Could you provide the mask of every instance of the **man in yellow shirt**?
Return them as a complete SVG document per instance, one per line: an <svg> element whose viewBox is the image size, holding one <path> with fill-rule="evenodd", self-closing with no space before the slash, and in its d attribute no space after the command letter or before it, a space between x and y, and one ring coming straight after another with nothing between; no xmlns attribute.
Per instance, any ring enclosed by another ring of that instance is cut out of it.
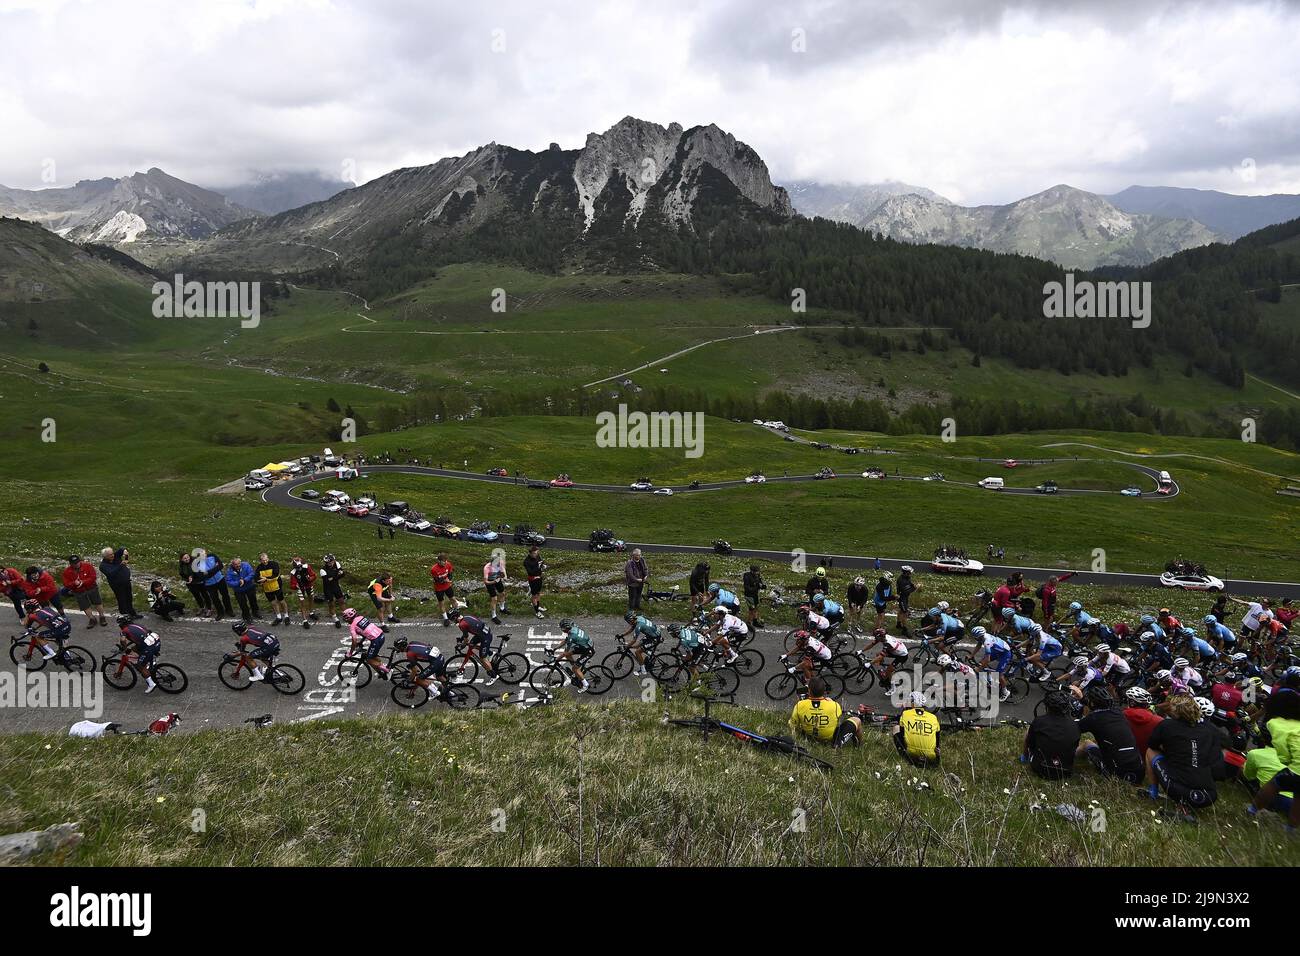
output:
<svg viewBox="0 0 1300 956"><path fill-rule="evenodd" d="M937 766L940 762L939 743L939 721L935 715L926 710L926 696L918 691L909 694L909 706L900 714L898 726L894 733L894 742L901 755L914 765L921 767Z"/></svg>
<svg viewBox="0 0 1300 956"><path fill-rule="evenodd" d="M860 744L862 735L860 719L853 717L845 718L840 704L827 696L826 682L820 677L814 677L808 686L808 697L799 701L795 706L789 719L789 725L795 736L804 736L826 743L838 748L846 743Z"/></svg>

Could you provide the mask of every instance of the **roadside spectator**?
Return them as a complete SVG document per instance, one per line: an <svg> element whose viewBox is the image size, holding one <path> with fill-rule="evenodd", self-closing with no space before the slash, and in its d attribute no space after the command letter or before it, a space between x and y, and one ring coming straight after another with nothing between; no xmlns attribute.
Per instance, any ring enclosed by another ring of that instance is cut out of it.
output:
<svg viewBox="0 0 1300 956"><path fill-rule="evenodd" d="M394 613L394 598L392 590L393 580L393 575L386 571L381 573L369 583L368 588L369 595L378 612L381 621L394 622L398 621Z"/></svg>
<svg viewBox="0 0 1300 956"><path fill-rule="evenodd" d="M78 606L86 615L88 628L92 628L98 625L107 626L108 621L103 609L102 600L97 584L98 575L94 567L76 555L68 557L68 567L62 571L62 580L65 591L77 601Z"/></svg>
<svg viewBox="0 0 1300 956"><path fill-rule="evenodd" d="M22 586L27 598L36 600L44 607L53 606L62 617L64 612L59 594L59 586L49 572L38 566L30 566L26 570Z"/></svg>
<svg viewBox="0 0 1300 956"><path fill-rule="evenodd" d="M762 627L763 623L759 617L759 609L762 592L765 586L758 564L753 564L742 578L742 589L748 609L747 623L752 630Z"/></svg>
<svg viewBox="0 0 1300 956"><path fill-rule="evenodd" d="M1071 715L1072 701L1068 694L1057 691L1046 696L1046 713L1034 719L1027 732L1021 757L1021 763L1028 763L1035 774L1045 779L1060 780L1072 775L1075 756L1080 737L1078 725Z"/></svg>
<svg viewBox="0 0 1300 956"><path fill-rule="evenodd" d="M287 604L284 599L281 570L277 562L271 560L266 552L259 554L259 563L255 570L265 600L275 616L273 624L288 623L289 618Z"/></svg>
<svg viewBox="0 0 1300 956"><path fill-rule="evenodd" d="M1147 794L1158 800L1161 790L1189 817L1195 809L1207 807L1216 802L1215 768L1223 763L1223 750L1214 725L1204 722L1195 698L1189 695L1179 695L1168 701L1169 716L1154 728L1149 737L1146 757L1147 769Z"/></svg>
<svg viewBox="0 0 1300 956"><path fill-rule="evenodd" d="M805 591L808 601L811 602L814 596L819 592L830 597L830 589L826 569L819 565L805 587Z"/></svg>
<svg viewBox="0 0 1300 956"><path fill-rule="evenodd" d="M709 598L708 589L710 582L710 575L711 567L707 562L699 561L690 574L689 581L690 600L692 610L704 607Z"/></svg>
<svg viewBox="0 0 1300 956"><path fill-rule="evenodd" d="M247 622L260 618L260 614L256 596L257 588L257 575L255 569L237 556L232 558L225 572L226 583L229 590L233 592L239 605L242 619Z"/></svg>
<svg viewBox="0 0 1300 956"><path fill-rule="evenodd" d="M1261 731L1261 746L1249 751L1242 772L1243 779L1252 796L1257 798L1263 788L1286 768L1284 763L1273 744L1270 732L1266 728ZM1259 809L1269 809L1288 817L1295 795L1294 790L1284 791L1279 787L1275 795L1267 796L1262 804L1253 804L1247 810L1252 814Z"/></svg>
<svg viewBox="0 0 1300 956"><path fill-rule="evenodd" d="M1055 620L1057 604L1057 588L1060 583L1074 576L1077 572L1072 571L1061 575L1051 575L1046 582L1036 589L1035 594L1041 604L1042 620L1044 624L1049 624Z"/></svg>
<svg viewBox="0 0 1300 956"><path fill-rule="evenodd" d="M911 637L907 625L910 608L910 596L922 586L913 579L913 568L909 565L903 565L896 583L897 603L897 631L905 636Z"/></svg>
<svg viewBox="0 0 1300 956"><path fill-rule="evenodd" d="M504 591L507 577L503 550L497 549L490 560L483 566L483 579L490 603L490 614L492 622L498 625L502 623L498 612L505 613L506 609Z"/></svg>
<svg viewBox="0 0 1300 956"><path fill-rule="evenodd" d="M894 743L899 754L915 766L924 768L938 766L941 762L939 743L940 726L938 718L926 708L927 703L925 694L913 691L909 696L909 704L900 715L898 724L893 734Z"/></svg>
<svg viewBox="0 0 1300 956"><path fill-rule="evenodd" d="M219 620L224 616L233 616L229 590L226 583L224 564L218 555L200 550L201 561L200 566L214 611L214 620Z"/></svg>
<svg viewBox="0 0 1300 956"><path fill-rule="evenodd" d="M649 576L648 566L643 557L641 549L635 548L625 566L625 580L628 592L628 604L629 610L640 611L641 597Z"/></svg>
<svg viewBox="0 0 1300 956"><path fill-rule="evenodd" d="M300 612L302 619L301 623L303 628L309 628L312 621L318 619L318 615L314 608L314 586L316 579L316 574L313 568L301 558L294 557L289 576L294 589L297 593Z"/></svg>
<svg viewBox="0 0 1300 956"><path fill-rule="evenodd" d="M341 628L343 623L340 617L345 605L341 582L346 573L343 567L333 554L324 554L319 573L319 577L322 583L323 595L327 605L327 613L331 614L335 628Z"/></svg>
<svg viewBox="0 0 1300 956"><path fill-rule="evenodd" d="M533 545L524 560L524 567L529 587L530 599L536 619L544 619L546 609L541 603L541 597L544 586L544 573L547 565L541 559L539 546Z"/></svg>
<svg viewBox="0 0 1300 956"><path fill-rule="evenodd" d="M194 599L196 608L200 617L205 618L211 617L213 613L211 601L207 590L202 581L202 576L196 572L194 559L189 550L181 551L178 558L178 575Z"/></svg>
<svg viewBox="0 0 1300 956"><path fill-rule="evenodd" d="M129 565L129 553L126 548L117 548L105 547L102 552L102 558L99 569L113 592L118 608L119 614L128 615L137 621L144 616L135 611L131 586L131 571Z"/></svg>
<svg viewBox="0 0 1300 956"><path fill-rule="evenodd" d="M430 569L430 574L432 578L438 610L442 612L442 623L444 627L451 625L446 612L456 605L453 579L454 566L445 553L439 553L435 562Z"/></svg>
<svg viewBox="0 0 1300 956"><path fill-rule="evenodd" d="M26 615L21 607L26 598L26 594L22 587L23 575L15 568L5 568L0 574L0 587L5 595L13 602L16 611L20 620L24 620Z"/></svg>
<svg viewBox="0 0 1300 956"><path fill-rule="evenodd" d="M1006 578L1004 584L998 587L993 596L993 617L995 630L999 631L1003 629L1004 623L1001 613L1004 607L1015 609L1019 613L1018 599L1029 588L1023 583L1023 572L1014 572Z"/></svg>
<svg viewBox="0 0 1300 956"><path fill-rule="evenodd" d="M156 580L150 583L149 596L151 609L165 621L170 623L173 615L181 614L184 610L184 606L162 582Z"/></svg>

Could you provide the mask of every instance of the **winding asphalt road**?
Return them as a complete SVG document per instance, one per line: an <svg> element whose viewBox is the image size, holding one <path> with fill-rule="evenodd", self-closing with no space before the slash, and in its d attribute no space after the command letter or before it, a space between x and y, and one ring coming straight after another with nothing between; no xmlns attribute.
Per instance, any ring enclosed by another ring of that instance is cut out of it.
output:
<svg viewBox="0 0 1300 956"><path fill-rule="evenodd" d="M320 502L303 499L292 492L314 482L337 483L337 479L327 472L278 482L261 493L263 500L281 506L320 511ZM366 465L364 474L397 473L461 480L483 481L519 487L517 479L411 465ZM1225 586L1230 593L1275 597L1291 597L1300 592L1300 584L1288 582L1225 579ZM1161 587L1158 575L1109 572L1079 571L1072 580L1085 584L1135 585ZM647 553L666 552L713 554L712 546L640 541L626 541L628 549L638 547ZM830 558L836 569L874 569L877 557L817 552L817 556ZM1018 570L1040 579L1059 572L1063 569L985 564L985 574L1000 578ZM538 493L555 494L577 491L629 494L650 494L646 492L632 492L622 485L575 483L572 488ZM790 551L736 547L733 542L734 555L788 562L791 557ZM930 557L894 558L880 557L880 567L897 571L904 563L914 566L918 572L929 572ZM588 546L587 539L548 537L546 546L557 550L586 551ZM742 486L744 481L702 483L699 489L678 488L673 490L686 494ZM814 480L811 475L768 479L769 483ZM378 515L355 519L338 512L338 520L379 522ZM430 532L423 533L437 540Z"/></svg>

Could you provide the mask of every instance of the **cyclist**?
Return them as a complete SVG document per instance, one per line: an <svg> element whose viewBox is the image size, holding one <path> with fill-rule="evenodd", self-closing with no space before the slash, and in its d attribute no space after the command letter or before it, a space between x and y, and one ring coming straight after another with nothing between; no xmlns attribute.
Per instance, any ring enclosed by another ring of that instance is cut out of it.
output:
<svg viewBox="0 0 1300 956"><path fill-rule="evenodd" d="M970 665L955 659L947 654L941 654L937 659L936 663L943 670L949 673L957 674L965 678L975 677L976 671Z"/></svg>
<svg viewBox="0 0 1300 956"><path fill-rule="evenodd" d="M378 672L381 679L389 679L389 669L379 661L378 656L386 640L386 635L382 627L352 608L347 608L342 613L342 617L348 624L351 641L351 650L354 654L363 642L367 642L365 661Z"/></svg>
<svg viewBox="0 0 1300 956"><path fill-rule="evenodd" d="M135 623L131 614L121 614L116 619L120 634L118 645L124 653L135 653L140 672L145 676L145 693L151 693L156 686L153 676L153 665L161 649L161 641L159 635Z"/></svg>
<svg viewBox="0 0 1300 956"><path fill-rule="evenodd" d="M1197 634L1193 628L1183 627L1174 632L1177 636L1178 642L1177 648L1181 650L1185 648L1190 655L1195 654L1200 665L1207 665L1218 659L1219 653L1206 639Z"/></svg>
<svg viewBox="0 0 1300 956"><path fill-rule="evenodd" d="M1092 684L1098 682L1105 682L1100 670L1093 666L1089 658L1084 655L1078 655L1071 660L1071 668L1055 679L1059 683L1068 683L1071 687L1076 688L1082 693Z"/></svg>
<svg viewBox="0 0 1300 956"><path fill-rule="evenodd" d="M858 575L846 590L845 601L850 628L856 629L861 627L861 618L862 612L871 595L871 591L866 584L865 578Z"/></svg>
<svg viewBox="0 0 1300 956"><path fill-rule="evenodd" d="M438 686L437 695L438 699L445 699L447 682L446 669L446 660L437 646L419 642L410 642L404 646L408 669L414 683L427 689L436 682ZM401 649L404 642L399 640L394 646Z"/></svg>
<svg viewBox="0 0 1300 956"><path fill-rule="evenodd" d="M45 660L50 660L63 648L63 644L70 635L72 626L69 620L52 607L42 607L37 599L27 599L22 602L24 632L23 636L30 639L40 650Z"/></svg>
<svg viewBox="0 0 1300 956"><path fill-rule="evenodd" d="M1237 641L1237 635L1233 630L1225 625L1214 614L1208 614L1201 620L1205 627L1206 638L1211 641L1220 653L1234 652Z"/></svg>
<svg viewBox="0 0 1300 956"><path fill-rule="evenodd" d="M872 667L878 667L888 658L888 664L881 678L881 686L887 688L892 688L892 676L897 667L906 663L909 652L907 646L901 639L889 636L883 627L878 627L872 632L873 641L863 649L864 655L877 645L882 645L882 649L872 661Z"/></svg>
<svg viewBox="0 0 1300 956"><path fill-rule="evenodd" d="M843 621L845 614L843 607L823 594L818 593L813 599L813 608L833 627L837 626Z"/></svg>
<svg viewBox="0 0 1300 956"><path fill-rule="evenodd" d="M1033 652L1025 657L1026 664L1037 669L1036 673L1039 680L1046 680L1050 675L1050 662L1064 654L1064 647L1056 636L1040 627L1037 632L1035 641L1031 646Z"/></svg>
<svg viewBox="0 0 1300 956"><path fill-rule="evenodd" d="M1201 688L1204 684L1204 680L1200 672L1192 667L1187 658L1179 657L1174 660L1171 670L1171 675L1174 680L1192 688Z"/></svg>
<svg viewBox="0 0 1300 956"><path fill-rule="evenodd" d="M897 628L899 633L905 636L910 636L907 624L909 616L911 595L922 587L913 579L913 568L909 565L902 565L896 586L897 600Z"/></svg>
<svg viewBox="0 0 1300 956"><path fill-rule="evenodd" d="M949 614L943 607L937 606L930 609L924 618L919 633L924 636L934 636L938 638L940 650L944 652L951 650L954 644L965 635L965 627L961 619Z"/></svg>
<svg viewBox="0 0 1300 956"><path fill-rule="evenodd" d="M254 661L265 662L266 666L273 666L275 657L280 653L280 641L274 634L251 626L246 622L240 621L232 625L233 632L238 636L237 647ZM266 675L265 666L257 664L249 681L262 681Z"/></svg>
<svg viewBox="0 0 1300 956"><path fill-rule="evenodd" d="M898 752L912 764L919 767L939 766L940 760L939 737L939 719L928 709L925 693L913 692L908 697L908 707L900 714L898 726L893 733L893 739Z"/></svg>
<svg viewBox="0 0 1300 956"><path fill-rule="evenodd" d="M862 736L861 720L854 716L844 717L842 707L828 696L825 680L815 676L808 684L808 696L797 702L792 711L788 724L794 734L804 736L839 747L847 743L860 744Z"/></svg>
<svg viewBox="0 0 1300 956"><path fill-rule="evenodd" d="M571 620L561 620L560 625L563 637L556 659L566 660L572 664L575 676L581 681L578 692L586 692L589 688L589 684L583 672L581 665L590 659L594 653L594 646L589 636Z"/></svg>
<svg viewBox="0 0 1300 956"><path fill-rule="evenodd" d="M977 666L983 668L991 667L997 672L999 681L999 701L1004 702L1011 696L1006 684L1005 670L1012 660L1012 651L1009 643L998 635L990 632L980 625L972 629L971 637L978 642L976 653L982 655L982 659L976 661ZM1009 620L1015 613L1013 608L1008 607L1003 609L1003 618Z"/></svg>
<svg viewBox="0 0 1300 956"><path fill-rule="evenodd" d="M739 644L749 637L749 632L745 622L731 613L725 605L720 604L713 610L713 620L707 633L714 645L720 646L727 655L725 663L733 663L739 656L732 646L733 637Z"/></svg>
<svg viewBox="0 0 1300 956"><path fill-rule="evenodd" d="M717 606L724 607L728 613L735 615L740 614L740 605L738 597L732 592L721 587L717 582L709 584L708 591L710 602Z"/></svg>
<svg viewBox="0 0 1300 956"><path fill-rule="evenodd" d="M831 660L832 654L829 646L808 631L801 629L795 634L795 644L790 656L796 659L794 665L788 669L792 673L797 669L802 673L805 685L810 684L818 665L825 665Z"/></svg>
<svg viewBox="0 0 1300 956"><path fill-rule="evenodd" d="M801 622L806 629L816 632L818 636L824 640L829 641L834 631L834 626L830 620L819 613L807 604L799 606L797 614Z"/></svg>
<svg viewBox="0 0 1300 956"><path fill-rule="evenodd" d="M706 644L705 635L696 628L689 626L684 626L673 624L668 627L669 635L678 641L678 649L684 663L694 671L694 666Z"/></svg>
<svg viewBox="0 0 1300 956"><path fill-rule="evenodd" d="M1089 662L1099 671L1104 679L1113 683L1117 682L1120 678L1128 676L1131 672L1131 667L1128 661L1120 655L1112 651L1110 645L1106 643L1102 643L1095 646L1093 659Z"/></svg>
<svg viewBox="0 0 1300 956"><path fill-rule="evenodd" d="M482 620L474 616L463 614L458 601L447 612L447 620L456 624L462 635L461 639L475 650L476 655L483 664L489 675L484 686L491 686L499 679L491 661L493 636L491 628Z"/></svg>
<svg viewBox="0 0 1300 956"><path fill-rule="evenodd" d="M637 661L637 668L635 676L646 676L645 658L646 652L654 646L662 639L663 633L661 628L649 619L630 609L624 616L625 622L629 625L628 630L616 636L621 640L631 637L632 641L628 646Z"/></svg>
<svg viewBox="0 0 1300 956"><path fill-rule="evenodd" d="M1075 601L1070 604L1065 615L1065 620L1071 622L1071 638L1085 641L1088 637L1096 634L1101 622L1087 613L1083 606L1080 602Z"/></svg>
<svg viewBox="0 0 1300 956"><path fill-rule="evenodd" d="M890 601L896 600L892 571L882 571L872 596L872 603L876 613L875 630L879 630L884 627L886 607Z"/></svg>

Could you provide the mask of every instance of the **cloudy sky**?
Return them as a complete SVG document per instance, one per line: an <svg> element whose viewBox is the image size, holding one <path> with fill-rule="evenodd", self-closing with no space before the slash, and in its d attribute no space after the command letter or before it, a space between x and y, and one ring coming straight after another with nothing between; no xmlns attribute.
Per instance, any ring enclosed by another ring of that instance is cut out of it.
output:
<svg viewBox="0 0 1300 956"><path fill-rule="evenodd" d="M627 114L663 123L717 124L758 149L777 180L907 181L968 203L1009 201L1061 182L1104 193L1135 183L1215 188L1238 193L1300 192L1300 3L1034 0L1016 5L970 0L655 0L459 2L398 0L0 0L0 183L16 186L60 185L157 166L188 180L215 187L242 181L254 170L313 169L359 181L496 141L523 148L574 147Z"/></svg>

